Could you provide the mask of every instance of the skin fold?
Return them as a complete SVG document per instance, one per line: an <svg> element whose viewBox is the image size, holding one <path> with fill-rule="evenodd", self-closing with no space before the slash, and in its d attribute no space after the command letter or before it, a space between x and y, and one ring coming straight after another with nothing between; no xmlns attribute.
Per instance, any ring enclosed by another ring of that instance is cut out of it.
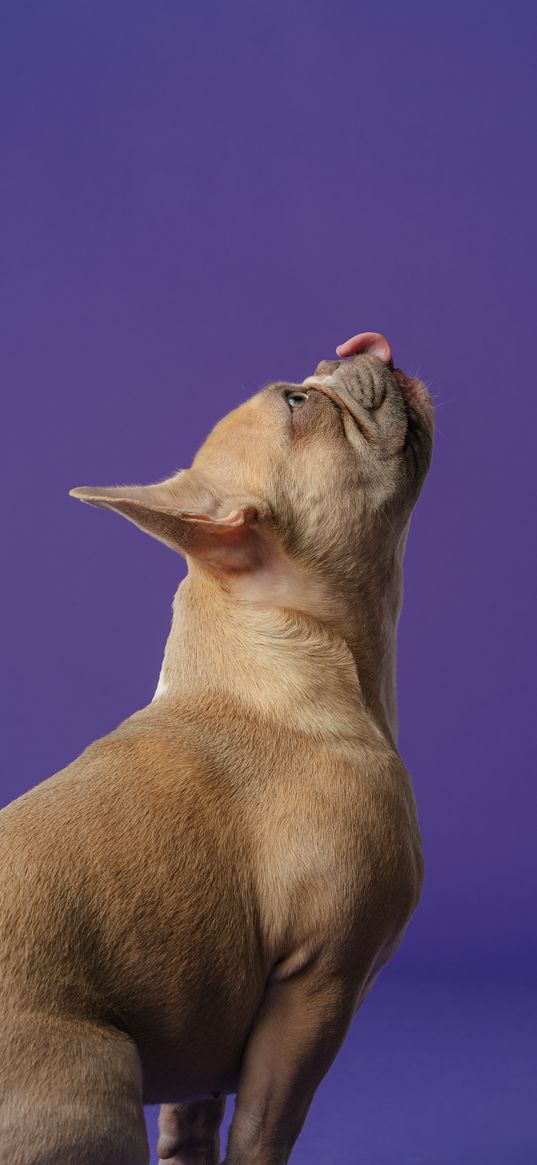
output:
<svg viewBox="0 0 537 1165"><path fill-rule="evenodd" d="M216 424L189 467L155 485L75 489L73 495L94 506L114 510L186 558L189 572L175 595L172 624L154 700L60 771L0 812L0 1165L147 1165L149 1158L142 1103L161 1103L159 1157L175 1165L219 1165L219 1130L227 1094L237 1094L225 1165L286 1165L314 1095L372 982L399 944L420 896L423 877L421 841L411 781L397 748L396 632L402 599L402 561L412 512L430 465L434 426L432 402L424 385L394 367L389 343L376 333L362 333L340 347L338 360L322 362L301 385L281 381L263 388Z"/></svg>

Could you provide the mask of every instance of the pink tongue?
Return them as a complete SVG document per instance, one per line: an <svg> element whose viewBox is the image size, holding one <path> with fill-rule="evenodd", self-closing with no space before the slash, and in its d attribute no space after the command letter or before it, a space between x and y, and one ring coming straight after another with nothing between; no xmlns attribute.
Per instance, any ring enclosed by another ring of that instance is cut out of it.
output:
<svg viewBox="0 0 537 1165"><path fill-rule="evenodd" d="M368 353L376 356L382 360L386 365L392 363L392 354L390 345L388 341L382 334L374 332L364 332L356 335L337 347L336 352L339 357L346 357L361 353Z"/></svg>

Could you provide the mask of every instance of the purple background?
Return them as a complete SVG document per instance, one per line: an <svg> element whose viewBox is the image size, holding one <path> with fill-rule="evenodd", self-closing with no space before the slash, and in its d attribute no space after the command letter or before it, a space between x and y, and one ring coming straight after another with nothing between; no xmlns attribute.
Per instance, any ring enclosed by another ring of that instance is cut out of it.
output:
<svg viewBox="0 0 537 1165"><path fill-rule="evenodd" d="M537 1155L530 1091L536 1008L534 677L533 659L535 422L535 5L489 3L217 2L4 0L1 17L3 306L3 551L2 594L4 803L49 775L153 696L182 561L114 517L83 508L66 496L71 485L155 480L188 463L215 420L270 379L301 379L355 330L383 330L405 370L422 375L439 404L432 472L415 513L407 550L405 602L399 636L400 749L413 775L427 860L425 893L402 948L371 994L316 1099L292 1161L322 1165L505 1165L529 1165ZM155 1114L147 1114L153 1146Z"/></svg>

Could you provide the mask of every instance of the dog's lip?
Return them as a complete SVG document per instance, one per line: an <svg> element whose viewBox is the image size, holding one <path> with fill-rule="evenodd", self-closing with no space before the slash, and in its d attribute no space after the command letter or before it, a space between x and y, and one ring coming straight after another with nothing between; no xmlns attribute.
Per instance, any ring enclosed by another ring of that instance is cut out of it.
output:
<svg viewBox="0 0 537 1165"><path fill-rule="evenodd" d="M408 376L399 369L395 367L394 375L408 415L412 414L423 425L430 429L434 426L434 404L426 387L418 378Z"/></svg>

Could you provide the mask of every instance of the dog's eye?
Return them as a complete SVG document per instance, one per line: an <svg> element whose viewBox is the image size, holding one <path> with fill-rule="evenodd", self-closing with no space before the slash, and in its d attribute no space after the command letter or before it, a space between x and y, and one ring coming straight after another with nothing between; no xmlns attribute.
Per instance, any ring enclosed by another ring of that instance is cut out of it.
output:
<svg viewBox="0 0 537 1165"><path fill-rule="evenodd" d="M297 391L285 395L288 403L292 409L296 409L302 406L308 398L308 394L301 392L295 392Z"/></svg>

